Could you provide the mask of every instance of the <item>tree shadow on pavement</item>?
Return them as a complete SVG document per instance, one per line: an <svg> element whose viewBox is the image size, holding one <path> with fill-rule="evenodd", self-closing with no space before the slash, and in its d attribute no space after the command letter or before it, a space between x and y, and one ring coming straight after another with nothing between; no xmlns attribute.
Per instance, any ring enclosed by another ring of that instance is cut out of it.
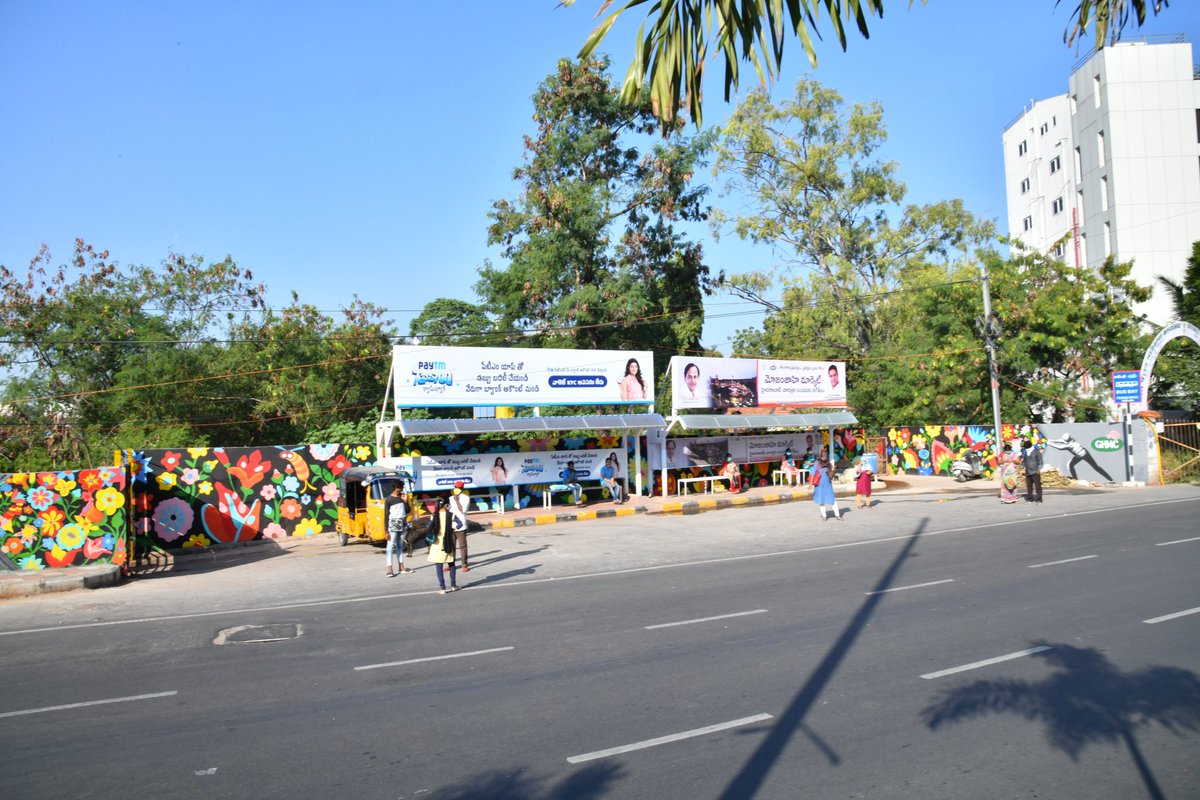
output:
<svg viewBox="0 0 1200 800"><path fill-rule="evenodd" d="M818 737L803 721L841 664L884 596L881 592L892 586L928 524L928 518L924 518L907 540L823 658L772 727L770 732L719 796L722 800L748 800L758 792L770 771L796 732L803 732L834 765L841 761L834 749Z"/></svg>
<svg viewBox="0 0 1200 800"><path fill-rule="evenodd" d="M1136 740L1136 730L1156 724L1180 737L1200 730L1200 676L1181 668L1153 666L1132 672L1122 673L1099 650L1037 641L1033 645L1052 648L1031 655L1043 659L1057 671L1042 681L1006 680L981 680L942 692L937 700L922 710L922 718L931 729L991 714L1009 713L1044 725L1047 742L1076 761L1088 743L1124 743L1151 798L1165 798Z"/></svg>
<svg viewBox="0 0 1200 800"><path fill-rule="evenodd" d="M605 796L612 788L611 784L622 777L623 770L619 765L609 762L580 768L555 785L547 785L550 779L534 777L522 769L513 772L494 771L471 777L462 783L434 791L429 797L439 800L589 800Z"/></svg>

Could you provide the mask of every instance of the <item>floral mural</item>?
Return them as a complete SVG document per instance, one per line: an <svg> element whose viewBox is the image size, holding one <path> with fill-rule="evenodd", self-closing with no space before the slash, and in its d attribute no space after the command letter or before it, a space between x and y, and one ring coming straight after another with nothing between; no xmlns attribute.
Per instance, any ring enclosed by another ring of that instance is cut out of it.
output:
<svg viewBox="0 0 1200 800"><path fill-rule="evenodd" d="M886 430L886 458L892 472L922 475L951 475L950 468L955 460L968 451L977 451L983 465L985 478L990 478L998 463L994 426L928 425L891 427ZM1001 427L1002 442L1012 442L1017 450L1022 440L1027 439L1044 448L1046 439L1036 425L1015 426L1006 424Z"/></svg>
<svg viewBox="0 0 1200 800"><path fill-rule="evenodd" d="M21 569L37 571L51 568L101 563L123 565L127 562L126 533L126 471L120 468L101 468L72 471L0 474L0 537L4 554Z"/></svg>
<svg viewBox="0 0 1200 800"><path fill-rule="evenodd" d="M333 529L337 518L338 476L350 467L374 464L373 446L361 444L317 444L298 446L188 448L127 452L127 457L132 466L133 528L141 546L168 549L312 535Z"/></svg>

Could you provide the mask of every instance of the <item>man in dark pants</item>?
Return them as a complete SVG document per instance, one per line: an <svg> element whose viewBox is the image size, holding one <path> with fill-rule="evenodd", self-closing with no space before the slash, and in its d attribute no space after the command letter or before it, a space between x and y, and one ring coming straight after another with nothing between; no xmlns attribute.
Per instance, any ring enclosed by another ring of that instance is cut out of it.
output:
<svg viewBox="0 0 1200 800"><path fill-rule="evenodd" d="M1042 452L1028 439L1022 441L1022 452L1021 457L1026 476L1026 485L1027 489L1026 502L1042 503L1042 488L1041 471L1043 464Z"/></svg>

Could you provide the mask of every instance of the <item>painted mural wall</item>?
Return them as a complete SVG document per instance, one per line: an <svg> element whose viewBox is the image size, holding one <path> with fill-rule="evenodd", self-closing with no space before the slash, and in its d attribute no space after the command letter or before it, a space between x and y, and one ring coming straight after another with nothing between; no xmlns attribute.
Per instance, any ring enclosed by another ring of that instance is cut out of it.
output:
<svg viewBox="0 0 1200 800"><path fill-rule="evenodd" d="M138 451L129 454L132 464L132 525L140 552L151 547L172 549L311 535L334 529L340 492L337 477L349 467L374 464L373 446L364 444L314 444L294 446L188 448Z"/></svg>
<svg viewBox="0 0 1200 800"><path fill-rule="evenodd" d="M953 462L968 451L977 451L983 464L985 478L990 478L998 464L995 426L927 425L891 427L885 430L886 444L885 458L892 474L951 475L950 467ZM1001 426L1002 442L1012 443L1014 450L1020 449L1021 440L1028 439L1045 450L1046 438L1038 425L1005 425Z"/></svg>
<svg viewBox="0 0 1200 800"><path fill-rule="evenodd" d="M24 571L102 563L122 565L128 561L127 532L126 471L120 467L52 472L0 474L0 538L5 555Z"/></svg>

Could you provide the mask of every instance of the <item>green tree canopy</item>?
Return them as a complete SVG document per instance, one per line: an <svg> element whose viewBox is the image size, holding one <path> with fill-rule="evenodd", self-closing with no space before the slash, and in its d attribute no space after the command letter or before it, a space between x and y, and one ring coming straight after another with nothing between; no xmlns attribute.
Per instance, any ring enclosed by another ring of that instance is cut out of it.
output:
<svg viewBox="0 0 1200 800"><path fill-rule="evenodd" d="M853 25L865 39L869 37L869 19L883 16L883 0L790 0L786 3L772 0L654 0L637 34L634 56L622 85L621 100L631 104L640 103L643 87L648 85L654 110L668 130L684 107L699 128L702 122L702 82L707 60L719 53L724 63L724 96L726 103L739 85L741 63L752 65L759 84L768 85L780 73L786 41L795 36L813 67L818 66L813 37L821 38L823 25L832 31L843 51L847 48L847 29ZM1118 40L1132 17L1140 27L1148 9L1156 13L1169 5L1168 0L1079 0L1063 37L1069 46L1092 30L1096 49ZM595 27L578 54L583 59L594 54L620 15L649 1L627 0ZM595 16L601 17L613 4L613 0L603 0ZM572 6L577 0L561 0L561 5Z"/></svg>
<svg viewBox="0 0 1200 800"><path fill-rule="evenodd" d="M534 94L535 135L527 137L525 162L513 171L521 190L517 199L496 201L490 213L489 243L501 246L507 267L484 266L474 290L497 321L497 327L513 344L606 349L655 348L675 352L699 347L703 316L702 301L710 281L701 246L677 231L674 224L704 219L706 187L692 183L708 142L707 136L688 138L675 131L662 141L651 136L658 127L647 100L635 105L622 105L606 74L606 61L561 62Z"/></svg>

